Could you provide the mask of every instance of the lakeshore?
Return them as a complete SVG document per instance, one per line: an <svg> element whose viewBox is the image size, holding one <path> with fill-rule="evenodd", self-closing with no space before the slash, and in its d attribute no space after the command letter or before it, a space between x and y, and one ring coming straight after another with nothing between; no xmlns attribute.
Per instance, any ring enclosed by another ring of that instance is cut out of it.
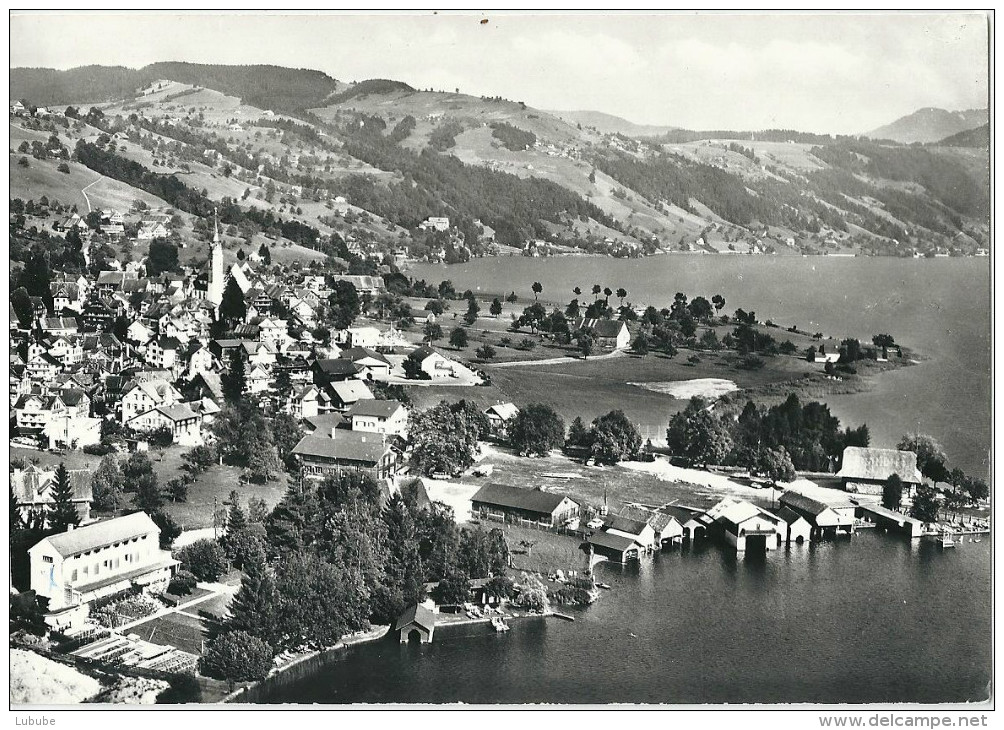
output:
<svg viewBox="0 0 1004 730"><path fill-rule="evenodd" d="M510 633L445 631L430 646L403 645L388 641L354 647L312 663L308 671L288 673L263 684L253 697L257 703L565 703L850 702L985 701L990 677L990 594L987 579L993 538L945 552L932 542L905 540L869 530L849 538L786 548L763 558L735 558L711 544L664 551L627 566L605 563L597 567L597 578L613 586L588 608L567 610L577 621L513 622ZM614 649L629 656L634 671L626 671L620 659L596 662L597 652ZM965 606L965 621L955 620L960 606Z"/></svg>

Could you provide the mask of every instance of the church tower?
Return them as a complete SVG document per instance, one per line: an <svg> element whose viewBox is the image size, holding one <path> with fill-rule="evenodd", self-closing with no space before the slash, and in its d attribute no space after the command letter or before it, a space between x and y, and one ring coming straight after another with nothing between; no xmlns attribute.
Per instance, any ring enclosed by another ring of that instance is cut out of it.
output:
<svg viewBox="0 0 1004 730"><path fill-rule="evenodd" d="M218 220L214 210L214 234L210 252L210 261L207 291L207 299L218 307L222 300L224 283L222 246L220 242Z"/></svg>

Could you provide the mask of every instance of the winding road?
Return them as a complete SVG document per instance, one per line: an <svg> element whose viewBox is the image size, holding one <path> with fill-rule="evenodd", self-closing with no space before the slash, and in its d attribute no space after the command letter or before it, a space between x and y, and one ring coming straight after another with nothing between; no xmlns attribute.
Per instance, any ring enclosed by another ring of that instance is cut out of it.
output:
<svg viewBox="0 0 1004 730"><path fill-rule="evenodd" d="M81 192L84 197L88 207L88 212L92 212L93 209L89 198L87 195L86 190L91 187L105 178L102 174L99 178L81 189Z"/></svg>

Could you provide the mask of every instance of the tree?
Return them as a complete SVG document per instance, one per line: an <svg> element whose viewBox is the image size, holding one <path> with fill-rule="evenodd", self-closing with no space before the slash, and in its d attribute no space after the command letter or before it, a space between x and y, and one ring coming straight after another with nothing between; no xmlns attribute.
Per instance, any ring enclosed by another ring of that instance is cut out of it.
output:
<svg viewBox="0 0 1004 730"><path fill-rule="evenodd" d="M595 341L595 332L590 328L582 328L576 335L577 346L583 356L583 359L587 359L593 350Z"/></svg>
<svg viewBox="0 0 1004 730"><path fill-rule="evenodd" d="M519 411L509 424L508 431L510 444L518 454L525 456L547 456L553 449L561 447L565 441L565 423L550 405L539 403L531 403Z"/></svg>
<svg viewBox="0 0 1004 730"><path fill-rule="evenodd" d="M482 360L491 360L497 355L495 348L486 343L481 346L475 351L475 355Z"/></svg>
<svg viewBox="0 0 1004 730"><path fill-rule="evenodd" d="M449 340L451 345L458 351L468 346L468 334L465 328L459 327L455 327L451 332Z"/></svg>
<svg viewBox="0 0 1004 730"><path fill-rule="evenodd" d="M480 311L480 307L475 299L473 297L468 300L468 309L464 316L464 322L468 325L473 325L478 319Z"/></svg>
<svg viewBox="0 0 1004 730"><path fill-rule="evenodd" d="M542 293L543 287L540 282L534 282L531 287L535 297L535 302L537 299L539 294Z"/></svg>
<svg viewBox="0 0 1004 730"><path fill-rule="evenodd" d="M224 290L219 308L219 319L230 327L245 320L247 312L247 308L243 292L235 279L230 277Z"/></svg>
<svg viewBox="0 0 1004 730"><path fill-rule="evenodd" d="M796 472L789 454L783 446L775 448L764 448L759 450L754 467L755 472L769 481L771 485L775 485L779 482L792 482L796 477Z"/></svg>
<svg viewBox="0 0 1004 730"><path fill-rule="evenodd" d="M225 627L227 631L243 631L273 644L278 642L277 632L280 619L278 615L280 597L277 592L274 577L269 569L263 553L245 562L241 584L229 607L229 616Z"/></svg>
<svg viewBox="0 0 1004 730"><path fill-rule="evenodd" d="M715 294L712 298L712 303L715 309L716 313L720 313L726 304L726 300L723 296L719 294Z"/></svg>
<svg viewBox="0 0 1004 730"><path fill-rule="evenodd" d="M636 457L642 445L642 438L636 427L626 416L622 410L614 410L593 421L589 436L591 455L598 464L613 465L623 460L629 460Z"/></svg>
<svg viewBox="0 0 1004 730"><path fill-rule="evenodd" d="M895 341L892 335L886 334L876 334L872 339L874 345L879 348L890 348L895 346Z"/></svg>
<svg viewBox="0 0 1004 730"><path fill-rule="evenodd" d="M341 330L349 328L361 311L361 301L356 288L351 282L342 280L335 280L332 286L332 293L328 298L333 325L335 329Z"/></svg>
<svg viewBox="0 0 1004 730"><path fill-rule="evenodd" d="M470 580L468 574L458 570L443 577L432 592L432 596L439 605L455 605L467 602L470 598Z"/></svg>
<svg viewBox="0 0 1004 730"><path fill-rule="evenodd" d="M948 480L949 472L947 465L947 457L942 446L933 437L917 433L904 435L897 446L900 451L913 451L917 456L917 466L922 475L936 482Z"/></svg>
<svg viewBox="0 0 1004 730"><path fill-rule="evenodd" d="M233 348L231 352L228 372L221 378L224 398L228 404L235 405L241 403L247 387L245 364L242 355L241 348Z"/></svg>
<svg viewBox="0 0 1004 730"><path fill-rule="evenodd" d="M644 330L640 330L636 336L631 346L633 351L638 354L643 355L647 354L649 352L650 344L648 335L646 334Z"/></svg>
<svg viewBox="0 0 1004 730"><path fill-rule="evenodd" d="M577 416L572 422L569 428L565 446L576 448L589 448L590 444L590 433L581 417Z"/></svg>
<svg viewBox="0 0 1004 730"><path fill-rule="evenodd" d="M182 468L193 477L198 475L209 469L216 461L214 450L210 446L202 445L198 445L182 455Z"/></svg>
<svg viewBox="0 0 1004 730"><path fill-rule="evenodd" d="M620 305L623 306L624 304L624 300L629 292L624 288L618 288L616 291L616 295L620 301Z"/></svg>
<svg viewBox="0 0 1004 730"><path fill-rule="evenodd" d="M922 485L917 488L910 511L910 515L915 518L924 522L936 522L938 517L939 505L937 497L937 492L933 487L926 485Z"/></svg>
<svg viewBox="0 0 1004 730"><path fill-rule="evenodd" d="M442 327L438 324L433 322L426 322L423 332L424 335L423 340L430 343L434 343L436 341L442 339L443 335Z"/></svg>
<svg viewBox="0 0 1004 730"><path fill-rule="evenodd" d="M903 483L900 477L892 473L883 485L882 502L882 506L890 509L897 510L901 507L903 488Z"/></svg>
<svg viewBox="0 0 1004 730"><path fill-rule="evenodd" d="M708 410L708 403L702 398L695 396L690 401L685 409L671 417L667 432L667 443L674 452L691 462L699 464L720 463L731 450L733 443L728 429L724 422Z"/></svg>
<svg viewBox="0 0 1004 730"><path fill-rule="evenodd" d="M406 378L411 379L422 379L426 380L431 378L422 368L422 357L416 349L406 357L403 363L403 368Z"/></svg>
<svg viewBox="0 0 1004 730"><path fill-rule="evenodd" d="M96 511L116 512L125 505L124 478L118 460L114 454L105 454L94 473L91 480L92 494L92 505Z"/></svg>
<svg viewBox="0 0 1004 730"><path fill-rule="evenodd" d="M216 540L200 539L180 549L176 555L183 565L201 581L211 582L216 580L227 570L227 562L226 553Z"/></svg>
<svg viewBox="0 0 1004 730"><path fill-rule="evenodd" d="M501 315L503 308L502 303L497 297L492 300L489 310L491 315L497 318Z"/></svg>
<svg viewBox="0 0 1004 730"><path fill-rule="evenodd" d="M160 529L159 541L161 549L169 549L177 537L179 537L182 531L180 526L167 514L162 511L156 511L149 514L150 518Z"/></svg>
<svg viewBox="0 0 1004 730"><path fill-rule="evenodd" d="M701 322L709 320L713 313L712 304L707 299L702 296L697 296L688 304L688 312L693 318Z"/></svg>
<svg viewBox="0 0 1004 730"><path fill-rule="evenodd" d="M472 403L461 401L454 404L443 402L429 409L414 414L411 425L412 443L411 466L419 473L430 476L434 473L457 474L471 465L479 449L478 440L488 434L488 424L484 414Z"/></svg>
<svg viewBox="0 0 1004 730"><path fill-rule="evenodd" d="M272 647L261 639L244 631L239 630L222 634L211 641L205 654L200 661L200 669L204 674L233 682L246 682L264 679L272 668L274 655Z"/></svg>
<svg viewBox="0 0 1004 730"><path fill-rule="evenodd" d="M179 270L178 249L177 245L167 239L157 238L150 242L146 264L148 276L156 276L165 272L174 272Z"/></svg>
<svg viewBox="0 0 1004 730"><path fill-rule="evenodd" d="M187 501L189 485L186 476L171 478L166 485L167 497L173 502L177 503Z"/></svg>
<svg viewBox="0 0 1004 730"><path fill-rule="evenodd" d="M162 507L164 499L155 473L151 472L142 475L136 482L136 493L135 504L140 509L148 513L158 511Z"/></svg>
<svg viewBox="0 0 1004 730"><path fill-rule="evenodd" d="M290 457L292 450L301 439L303 435L294 416L287 413L278 413L273 418L271 424L272 439L278 453L279 458L285 463Z"/></svg>
<svg viewBox="0 0 1004 730"><path fill-rule="evenodd" d="M52 498L53 502L48 518L51 529L58 533L64 532L73 527L79 526L80 518L76 507L73 502L74 493L69 474L64 464L61 461L56 471L54 484L52 488Z"/></svg>

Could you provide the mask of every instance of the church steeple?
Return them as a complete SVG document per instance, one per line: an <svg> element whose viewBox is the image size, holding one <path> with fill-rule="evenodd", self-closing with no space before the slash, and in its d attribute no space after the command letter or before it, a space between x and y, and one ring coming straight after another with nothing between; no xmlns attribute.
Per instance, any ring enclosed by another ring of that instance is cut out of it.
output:
<svg viewBox="0 0 1004 730"><path fill-rule="evenodd" d="M217 209L214 209L214 232L213 239L210 249L210 262L207 292L207 299L218 307L222 300L224 281L222 246L220 240Z"/></svg>

